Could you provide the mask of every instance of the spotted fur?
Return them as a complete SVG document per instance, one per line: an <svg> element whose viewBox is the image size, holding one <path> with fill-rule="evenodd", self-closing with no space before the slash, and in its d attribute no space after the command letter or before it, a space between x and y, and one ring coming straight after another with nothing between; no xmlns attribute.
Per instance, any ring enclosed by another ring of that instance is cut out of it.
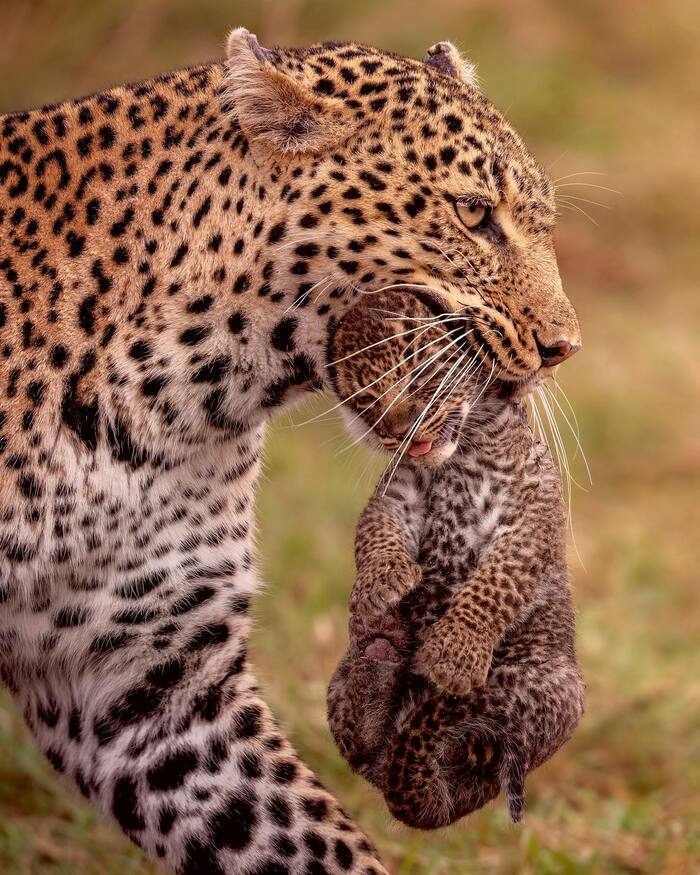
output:
<svg viewBox="0 0 700 875"><path fill-rule="evenodd" d="M325 385L328 331L361 292L394 283L427 285L443 309L480 305L484 348L497 366L524 380L540 367L542 343L578 328L559 281L551 243L552 186L511 128L469 81L469 71L447 43L422 63L352 43L319 45L306 50L265 48L241 28L229 37L227 59L62 104L0 117L0 459L5 473L0 488L0 669L39 745L56 769L152 856L177 873L268 875L385 872L370 844L298 757L262 701L248 660L249 602L256 585L253 505L266 423L278 409ZM478 239L460 227L451 197L464 194L497 199L502 219Z"/></svg>
<svg viewBox="0 0 700 875"><path fill-rule="evenodd" d="M380 316L397 308L393 295L373 297L371 307L357 306L341 323L334 337L335 380L350 409L359 417L373 416L378 428L402 434L428 403L442 410L442 417L432 417L417 442L449 432L450 460L436 468L429 453L418 456L420 468L407 456L396 470L390 465L359 520L356 537L357 577L351 600L350 645L331 681L328 696L330 725L348 763L383 790L392 813L409 824L432 828L445 825L483 805L504 789L515 821L522 816L525 774L553 754L572 733L583 711L583 687L574 649L574 622L565 561L565 528L560 479L547 448L534 438L527 421L524 400L503 385L486 386L478 371L469 373L449 392L438 393L447 365L432 363L426 381L412 391L405 390L435 354L435 335L444 339L438 363L448 356L451 323L432 320L430 310L416 301L410 311L417 324ZM405 363L376 380L378 348L384 361ZM355 382L366 386L362 395L347 394Z"/></svg>

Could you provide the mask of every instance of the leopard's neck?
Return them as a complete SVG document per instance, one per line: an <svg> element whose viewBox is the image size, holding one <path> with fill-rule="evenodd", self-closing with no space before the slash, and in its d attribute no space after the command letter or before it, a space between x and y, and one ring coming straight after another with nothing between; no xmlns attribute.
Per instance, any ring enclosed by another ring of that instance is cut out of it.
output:
<svg viewBox="0 0 700 875"><path fill-rule="evenodd" d="M222 107L219 97L224 65L212 64L58 106L49 125L44 111L4 117L4 130L18 142L41 136L57 147L42 166L40 191L29 188L17 198L11 220L14 230L0 240L0 253L11 266L21 298L33 288L47 288L47 294L33 295L25 342L47 344L31 326L52 325L50 367L39 364L34 375L41 403L33 405L32 426L54 448L64 440L91 454L104 445L115 458L180 464L189 454L248 436L278 407L320 386L326 324L295 313L294 296L276 266L277 238L284 221L289 183L284 171L255 158L233 115ZM34 243L26 244L28 222Z"/></svg>

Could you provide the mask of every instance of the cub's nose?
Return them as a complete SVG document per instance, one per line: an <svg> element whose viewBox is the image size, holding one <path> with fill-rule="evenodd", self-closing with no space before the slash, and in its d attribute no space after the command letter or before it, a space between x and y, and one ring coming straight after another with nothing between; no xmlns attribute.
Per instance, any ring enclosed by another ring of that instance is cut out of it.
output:
<svg viewBox="0 0 700 875"><path fill-rule="evenodd" d="M563 338L559 339L543 344L537 336L535 338L539 354L540 354L542 367L553 367L563 362L573 356L581 347L581 343L573 343Z"/></svg>
<svg viewBox="0 0 700 875"><path fill-rule="evenodd" d="M384 423L386 430L393 436L400 439L406 435L414 423L418 410L417 405L411 403L394 405L385 416Z"/></svg>

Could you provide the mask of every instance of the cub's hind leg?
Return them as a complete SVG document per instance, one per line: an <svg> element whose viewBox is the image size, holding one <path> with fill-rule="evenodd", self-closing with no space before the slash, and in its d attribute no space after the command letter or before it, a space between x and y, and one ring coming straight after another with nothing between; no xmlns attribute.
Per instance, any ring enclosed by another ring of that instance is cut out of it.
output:
<svg viewBox="0 0 700 875"><path fill-rule="evenodd" d="M573 647L573 613L567 592L555 589L544 594L544 602L533 606L507 633L495 651L493 664L485 685L462 697L437 694L408 713L391 740L386 758L385 794L389 808L398 819L410 825L427 829L443 827L479 808L502 792L506 793L511 814L516 821L522 817L525 775L551 757L570 737L582 715L584 706L584 685Z"/></svg>
<svg viewBox="0 0 700 875"><path fill-rule="evenodd" d="M481 807L502 792L506 793L511 814L516 821L522 816L525 775L553 755L570 736L582 714L582 684L577 668L566 660L546 664L496 669L483 686L464 697L436 696L421 704L407 716L392 740L386 757L385 796L392 814L407 825L428 829L444 827Z"/></svg>
<svg viewBox="0 0 700 875"><path fill-rule="evenodd" d="M406 687L406 650L409 636L399 616L389 613L370 623L358 617L351 617L349 646L334 673L329 684L327 702L329 725L339 750L352 769L381 789L383 776L383 762L387 741L391 734L402 694Z"/></svg>

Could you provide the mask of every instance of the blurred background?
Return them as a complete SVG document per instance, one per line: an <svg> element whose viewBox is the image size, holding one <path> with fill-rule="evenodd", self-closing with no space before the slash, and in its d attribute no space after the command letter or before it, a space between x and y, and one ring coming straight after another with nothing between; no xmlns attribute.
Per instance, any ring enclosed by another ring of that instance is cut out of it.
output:
<svg viewBox="0 0 700 875"><path fill-rule="evenodd" d="M379 800L340 760L326 727L324 697L328 679L344 646L354 523L373 485L377 465L359 451L351 453L335 419L300 424L332 403L327 399L277 422L268 449L265 483L259 509L262 567L270 586L257 597L254 645L263 687L304 757L375 839L394 872L422 875L643 873L689 875L700 871L700 675L698 671L700 534L700 366L698 362L700 246L700 7L694 1L494 0L259 0L0 0L0 112L48 103L221 55L227 29L244 24L265 42L302 45L317 40L354 38L419 58L438 39L451 39L478 65L485 92L503 109L562 188L558 249L565 286L581 317L585 350L562 369L561 382L575 410L594 485L573 491L572 566L578 610L579 651L588 685L588 712L570 745L529 780L528 811L522 826L510 825L502 800L444 832L422 835L392 824ZM25 875L154 875L140 853L58 783L48 766L35 752L8 697L0 697L0 873ZM574 475L585 485L585 467L562 420Z"/></svg>

